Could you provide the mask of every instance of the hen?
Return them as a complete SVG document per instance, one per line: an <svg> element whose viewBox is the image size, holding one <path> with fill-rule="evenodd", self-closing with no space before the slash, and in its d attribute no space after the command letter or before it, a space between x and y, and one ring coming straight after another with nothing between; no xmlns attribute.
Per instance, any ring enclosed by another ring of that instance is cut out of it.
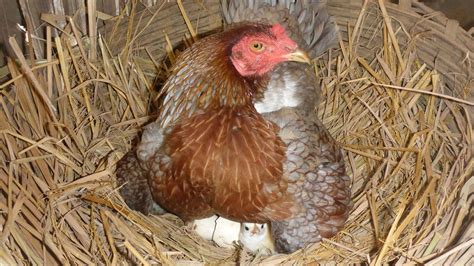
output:
<svg viewBox="0 0 474 266"><path fill-rule="evenodd" d="M278 127L262 118L253 105L254 98L260 98L268 81L268 74L279 62L290 61L309 62L308 58L287 35L284 29L278 24L272 25L248 23L233 28L227 31L204 38L182 53L163 88L164 100L158 120L159 140L154 132L146 134L135 155L132 151L118 163L117 170L118 184L127 184L120 190L129 206L146 213L155 210L156 203L150 203L151 197L160 206L186 220L208 217L215 213L239 221L261 221L280 220L292 216L297 210L292 197L286 190L288 183L282 176L285 147L278 135ZM146 192L149 184L151 193Z"/></svg>
<svg viewBox="0 0 474 266"><path fill-rule="evenodd" d="M256 65L234 64L237 71L242 70L244 83L236 79L236 73L225 68L225 59L233 50L228 48L226 52L216 50L218 71L208 72L213 66L212 55L199 55L195 51L186 53L200 66L191 70L186 62L177 65L165 88L167 94L159 121L147 126L137 150L129 153L118 163L117 172L118 184L125 184L120 191L131 208L147 213L163 213L161 206L187 220L211 216L215 213L239 221L265 222L272 221L272 229L278 252L289 252L333 235L341 229L347 217L350 206L350 181L346 174L339 148L318 120L314 118L313 111L319 93L314 73L302 64L281 63L265 69L268 74L255 79ZM224 13L228 22L238 22L242 16L249 20L270 23L281 22L294 39L314 55L326 50L335 41L335 29L328 16L318 5L301 2L275 6L263 5L258 8L253 1L243 2L223 3ZM190 72L197 71L207 80L201 80ZM196 45L213 45L212 41L205 40ZM228 104L240 107L236 118L234 108L229 108ZM238 88L224 89L235 82ZM218 166L209 168L209 160ZM263 117L256 113L251 102ZM238 132L232 132L237 125ZM284 31L276 27L275 31Z"/></svg>

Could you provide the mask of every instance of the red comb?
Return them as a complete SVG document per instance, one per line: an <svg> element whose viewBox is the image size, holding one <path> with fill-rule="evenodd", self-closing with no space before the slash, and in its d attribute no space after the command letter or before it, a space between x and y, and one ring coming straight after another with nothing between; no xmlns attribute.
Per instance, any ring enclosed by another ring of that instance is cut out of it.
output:
<svg viewBox="0 0 474 266"><path fill-rule="evenodd" d="M272 26L271 31L275 36L278 36L286 33L285 29L281 24L277 23Z"/></svg>

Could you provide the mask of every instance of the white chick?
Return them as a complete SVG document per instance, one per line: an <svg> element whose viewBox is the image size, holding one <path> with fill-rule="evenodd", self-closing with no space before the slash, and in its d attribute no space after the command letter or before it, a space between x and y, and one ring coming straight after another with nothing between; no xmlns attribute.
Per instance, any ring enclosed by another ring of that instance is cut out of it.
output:
<svg viewBox="0 0 474 266"><path fill-rule="evenodd" d="M192 227L198 235L207 240L213 240L218 246L230 248L234 247L233 243L238 241L240 228L240 223L236 222L214 215L214 216L205 219L195 220Z"/></svg>
<svg viewBox="0 0 474 266"><path fill-rule="evenodd" d="M275 253L275 248L268 224L248 223L242 223L240 228L239 239L242 245L253 253L255 254L270 255Z"/></svg>

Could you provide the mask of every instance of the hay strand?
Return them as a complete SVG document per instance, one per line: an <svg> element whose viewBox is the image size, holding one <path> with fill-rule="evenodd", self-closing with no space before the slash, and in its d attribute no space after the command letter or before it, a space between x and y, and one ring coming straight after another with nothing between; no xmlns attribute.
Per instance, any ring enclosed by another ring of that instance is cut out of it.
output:
<svg viewBox="0 0 474 266"><path fill-rule="evenodd" d="M219 5L211 1L204 8L198 3L166 3L138 12L140 3L133 1L102 29L97 29L97 19L106 18L91 1L87 2L88 36L82 36L73 19L43 15L46 22L46 40L31 46L35 55L42 55L38 49L45 50L46 60L27 61L14 39L9 39L18 62L9 61L8 70L12 78L0 86L0 184L1 236L0 263L69 264L213 264L260 263L264 264L353 263L382 264L472 264L472 225L466 224L471 217L473 173L472 146L472 84L470 75L472 56L464 53L472 44L460 29L449 41L443 35L440 15L420 17L416 12L427 14L423 6L413 1L412 12L407 12L407 1L403 1L404 10L383 1L376 4L366 0L361 6L336 0L328 6L340 25L339 47L315 60L315 70L321 79L322 101L315 111L342 147L353 182L354 207L344 230L335 237L288 255L256 257L242 250L220 248L198 237L174 215L146 216L130 210L121 199L114 184L114 164L130 149L142 126L155 116L148 111L156 92L153 85L162 81L179 51L174 50L178 42L188 43L187 32L194 41L197 33L190 21L198 21L200 33L218 28ZM427 27L439 41L428 43ZM96 36L106 31L117 37L103 39ZM438 62L430 60L437 49ZM167 22L182 23L171 29ZM62 26L56 21L60 18L68 24Z"/></svg>

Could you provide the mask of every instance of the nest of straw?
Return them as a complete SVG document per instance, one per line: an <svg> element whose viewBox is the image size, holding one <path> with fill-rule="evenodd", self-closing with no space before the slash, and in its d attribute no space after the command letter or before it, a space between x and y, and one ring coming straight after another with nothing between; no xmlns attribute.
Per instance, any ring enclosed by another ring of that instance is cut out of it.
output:
<svg viewBox="0 0 474 266"><path fill-rule="evenodd" d="M163 80L174 57L172 46L188 35L189 39L219 26L219 5L196 3L178 6L174 3L154 7L138 13L130 5L119 17L108 22L104 30L111 38L97 38L97 28L90 27L89 35L82 36L71 19L58 37L53 37L54 25L47 26L46 40L42 43L47 59L27 60L13 38L9 41L16 58L8 61L10 80L0 86L0 183L1 233L0 264L112 264L121 263L162 264L259 262L271 264L289 262L301 264L313 261L344 263L469 263L473 249L472 204L473 170L472 149L473 135L471 121L473 102L468 100L472 91L472 51L462 61L455 57L444 60L457 67L448 71L445 64L436 65L421 59L426 51L437 50L419 46L429 44L433 36L417 27L434 21L433 16L421 20L419 15L411 14L415 27L407 29L396 6L369 3L355 8L344 1L335 1L329 6L341 29L339 46L315 61L315 70L321 79L323 101L314 111L344 149L349 172L353 179L353 197L355 204L345 229L335 237L310 246L293 254L256 258L239 249L219 248L201 239L174 216L146 216L128 209L118 194L114 182L115 163L129 150L144 123L154 118L150 108L156 84ZM170 34L157 34L156 26L170 19L182 25ZM95 9L88 13L89 21L95 21ZM472 49L472 40L466 47Z"/></svg>

